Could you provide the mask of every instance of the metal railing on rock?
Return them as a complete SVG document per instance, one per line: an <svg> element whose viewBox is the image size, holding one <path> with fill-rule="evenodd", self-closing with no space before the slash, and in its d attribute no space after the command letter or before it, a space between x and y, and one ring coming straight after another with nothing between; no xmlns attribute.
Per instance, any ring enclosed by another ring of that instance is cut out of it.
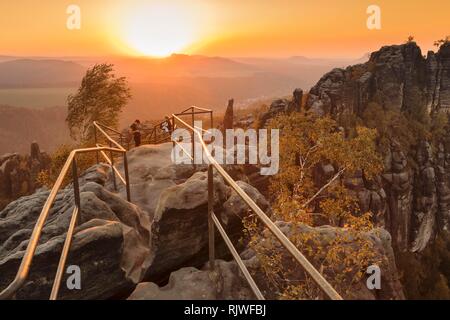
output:
<svg viewBox="0 0 450 320"><path fill-rule="evenodd" d="M76 149L71 152L62 168L58 177L52 188L39 216L35 225L17 273L14 279L0 294L0 300L11 298L19 290L26 280L29 274L30 269L39 241L42 231L58 192L63 185L66 176L71 168L74 197L74 207L57 269L50 296L50 300L56 300L58 296L60 286L76 225L78 224L81 210L80 193L78 178L77 155L85 153L97 152L97 162L99 161L98 154L102 154L111 167L112 177L113 175L114 188L117 188L115 176L117 174L126 186L127 200L131 201L129 184L128 167L126 149L111 138L104 130L105 126L99 124L94 121L94 130L99 130L110 144L109 146L104 146L96 143L96 147ZM125 176L124 179L115 166L113 155L115 153L119 153L123 155L123 160ZM107 153L109 152L111 158L108 158Z"/></svg>
<svg viewBox="0 0 450 320"><path fill-rule="evenodd" d="M233 244L214 212L214 181L213 177L215 169L224 180L249 207L280 242L326 295L333 300L342 300L342 297L286 236L232 178L210 153L202 136L202 130L190 125L184 121L177 115L173 113L172 118L182 124L192 132L192 142L193 146L192 150L193 154L189 155L194 165L195 159L194 147L195 141L199 141L208 160L208 222L209 244L209 263L211 271L215 269L215 227L217 229L231 253L239 268L257 299L264 300L264 297ZM194 139L194 135L198 135L198 139ZM185 149L182 149L185 153Z"/></svg>
<svg viewBox="0 0 450 320"><path fill-rule="evenodd" d="M201 115L209 115L209 125L211 129L213 126L213 111L211 110L198 107L192 106L179 113L176 113L164 120L154 126L144 139L147 143L152 144L158 144L171 141L175 143L171 138L171 133L181 125L184 121L180 123L175 120L179 117L184 117L189 116L190 118L192 128L195 126L196 116ZM166 124L169 130L165 131L161 128Z"/></svg>

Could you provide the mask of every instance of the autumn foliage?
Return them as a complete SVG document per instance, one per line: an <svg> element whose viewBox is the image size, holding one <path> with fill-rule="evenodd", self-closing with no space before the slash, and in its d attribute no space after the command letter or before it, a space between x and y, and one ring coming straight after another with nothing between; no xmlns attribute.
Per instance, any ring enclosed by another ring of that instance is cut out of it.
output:
<svg viewBox="0 0 450 320"><path fill-rule="evenodd" d="M367 267L374 263L383 264L367 234L373 230L372 212L361 212L355 194L344 185L344 178L348 178L358 171L362 171L365 180L370 180L382 171L382 161L376 149L377 130L358 126L353 137L346 136L343 129L339 127L336 121L328 117L317 117L311 114L299 113L292 113L279 116L271 121L270 127L280 129L280 171L271 181L271 191L274 215L274 220L285 221L291 225L291 230L299 230L312 226L329 225L341 230L325 241L322 234L315 232L291 232L290 239L298 247L341 294L348 297L350 287L361 280ZM298 273L301 268L276 244L276 240L270 238L261 241L261 232L255 219L251 217L245 221L246 231L250 238L250 245L256 252L261 263L261 269L269 280L272 292L278 292L274 298L285 299L315 299L323 297L317 287L307 275ZM334 169L327 179L317 179L317 168L324 165Z"/></svg>

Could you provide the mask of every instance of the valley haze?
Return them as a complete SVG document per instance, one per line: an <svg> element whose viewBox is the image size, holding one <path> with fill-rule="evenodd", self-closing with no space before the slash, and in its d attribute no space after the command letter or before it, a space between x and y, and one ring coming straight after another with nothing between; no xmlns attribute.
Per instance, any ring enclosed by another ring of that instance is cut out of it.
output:
<svg viewBox="0 0 450 320"><path fill-rule="evenodd" d="M0 126L0 153L11 152L28 152L28 145L34 140L38 141L43 149L50 151L63 142L70 142L68 131L64 127L64 118L67 107L67 95L75 93L86 70L98 63L114 63L117 76L126 76L131 86L132 99L121 115L121 126L126 127L136 119L150 120L159 119L190 105L209 108L221 112L225 109L227 100L231 98L235 99L236 107L240 108L259 102L265 102L273 98L287 96L297 87L309 88L317 82L322 75L335 67L342 67L367 60L368 54L357 60L347 59L316 59L299 56L284 58L238 57L234 58L212 57L197 55L174 54L166 58L129 57L30 57L0 56L0 117L8 121L8 125ZM19 129L23 123L34 130ZM52 117L47 117L50 112Z"/></svg>

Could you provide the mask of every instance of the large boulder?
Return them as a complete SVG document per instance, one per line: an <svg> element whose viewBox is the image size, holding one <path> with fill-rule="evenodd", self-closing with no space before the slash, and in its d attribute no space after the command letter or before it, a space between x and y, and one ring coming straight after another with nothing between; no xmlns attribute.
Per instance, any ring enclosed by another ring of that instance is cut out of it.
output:
<svg viewBox="0 0 450 320"><path fill-rule="evenodd" d="M81 188L81 202L80 223L76 228L67 264L79 266L81 273L81 290L68 290L65 284L66 277L63 278L59 299L104 299L121 295L134 288L135 284L142 280L150 263L150 223L148 218L137 206L127 202L117 195L112 193L94 181L105 181L107 168L101 165L90 169L80 180ZM18 291L16 297L20 299L48 299L67 230L74 206L73 188L69 186L59 192L42 232L40 243L36 251L29 276L23 287ZM0 214L0 283L0 290L4 289L13 279L17 271L37 219L50 192L43 190L29 196L20 198L7 206Z"/></svg>
<svg viewBox="0 0 450 320"><path fill-rule="evenodd" d="M146 274L145 279L160 283L166 281L171 272L183 267L201 267L207 259L208 245L208 221L207 216L208 198L207 165L191 165L173 164L171 158L172 142L158 145L145 145L131 150L128 154L132 202L142 209L152 222L151 243L152 251L151 255L152 263ZM221 176L215 172L214 177L214 210L233 242L237 245L243 229L241 219L249 214L249 209L223 180ZM238 185L242 187L264 210L269 209L268 203L258 190L243 181L238 181ZM237 165L223 166L235 178L245 178ZM217 235L217 256L221 257L229 255L228 251ZM125 200L126 194L124 186L118 183L118 192ZM110 174L105 184L110 191L114 191L113 185ZM116 166L123 172L123 164L118 161Z"/></svg>
<svg viewBox="0 0 450 320"><path fill-rule="evenodd" d="M135 290L128 298L128 300L243 300L254 299L254 296L239 271L236 263L216 259L214 272L210 272L206 267L202 270L190 267L182 268L172 273L167 285L160 287L156 284L151 282L142 283L137 286Z"/></svg>
<svg viewBox="0 0 450 320"><path fill-rule="evenodd" d="M152 225L152 242L154 249L154 259L147 275L151 278L158 278L165 275L169 272L187 265L198 266L204 263L207 250L208 238L208 226L207 211L208 201L207 174L204 172L198 172L183 183L166 189L160 194ZM216 207L225 201L228 191L223 181L219 176L215 176L215 185L214 202Z"/></svg>

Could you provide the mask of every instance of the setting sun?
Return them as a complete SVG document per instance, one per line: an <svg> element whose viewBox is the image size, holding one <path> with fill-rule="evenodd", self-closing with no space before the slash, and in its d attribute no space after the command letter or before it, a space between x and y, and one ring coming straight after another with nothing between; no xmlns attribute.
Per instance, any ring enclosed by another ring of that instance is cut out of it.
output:
<svg viewBox="0 0 450 320"><path fill-rule="evenodd" d="M176 52L180 52L194 42L194 22L190 16L179 6L175 6L167 4L155 4L137 8L135 12L131 12L125 26L124 41L129 48L137 54L142 55L158 57L164 57Z"/></svg>

